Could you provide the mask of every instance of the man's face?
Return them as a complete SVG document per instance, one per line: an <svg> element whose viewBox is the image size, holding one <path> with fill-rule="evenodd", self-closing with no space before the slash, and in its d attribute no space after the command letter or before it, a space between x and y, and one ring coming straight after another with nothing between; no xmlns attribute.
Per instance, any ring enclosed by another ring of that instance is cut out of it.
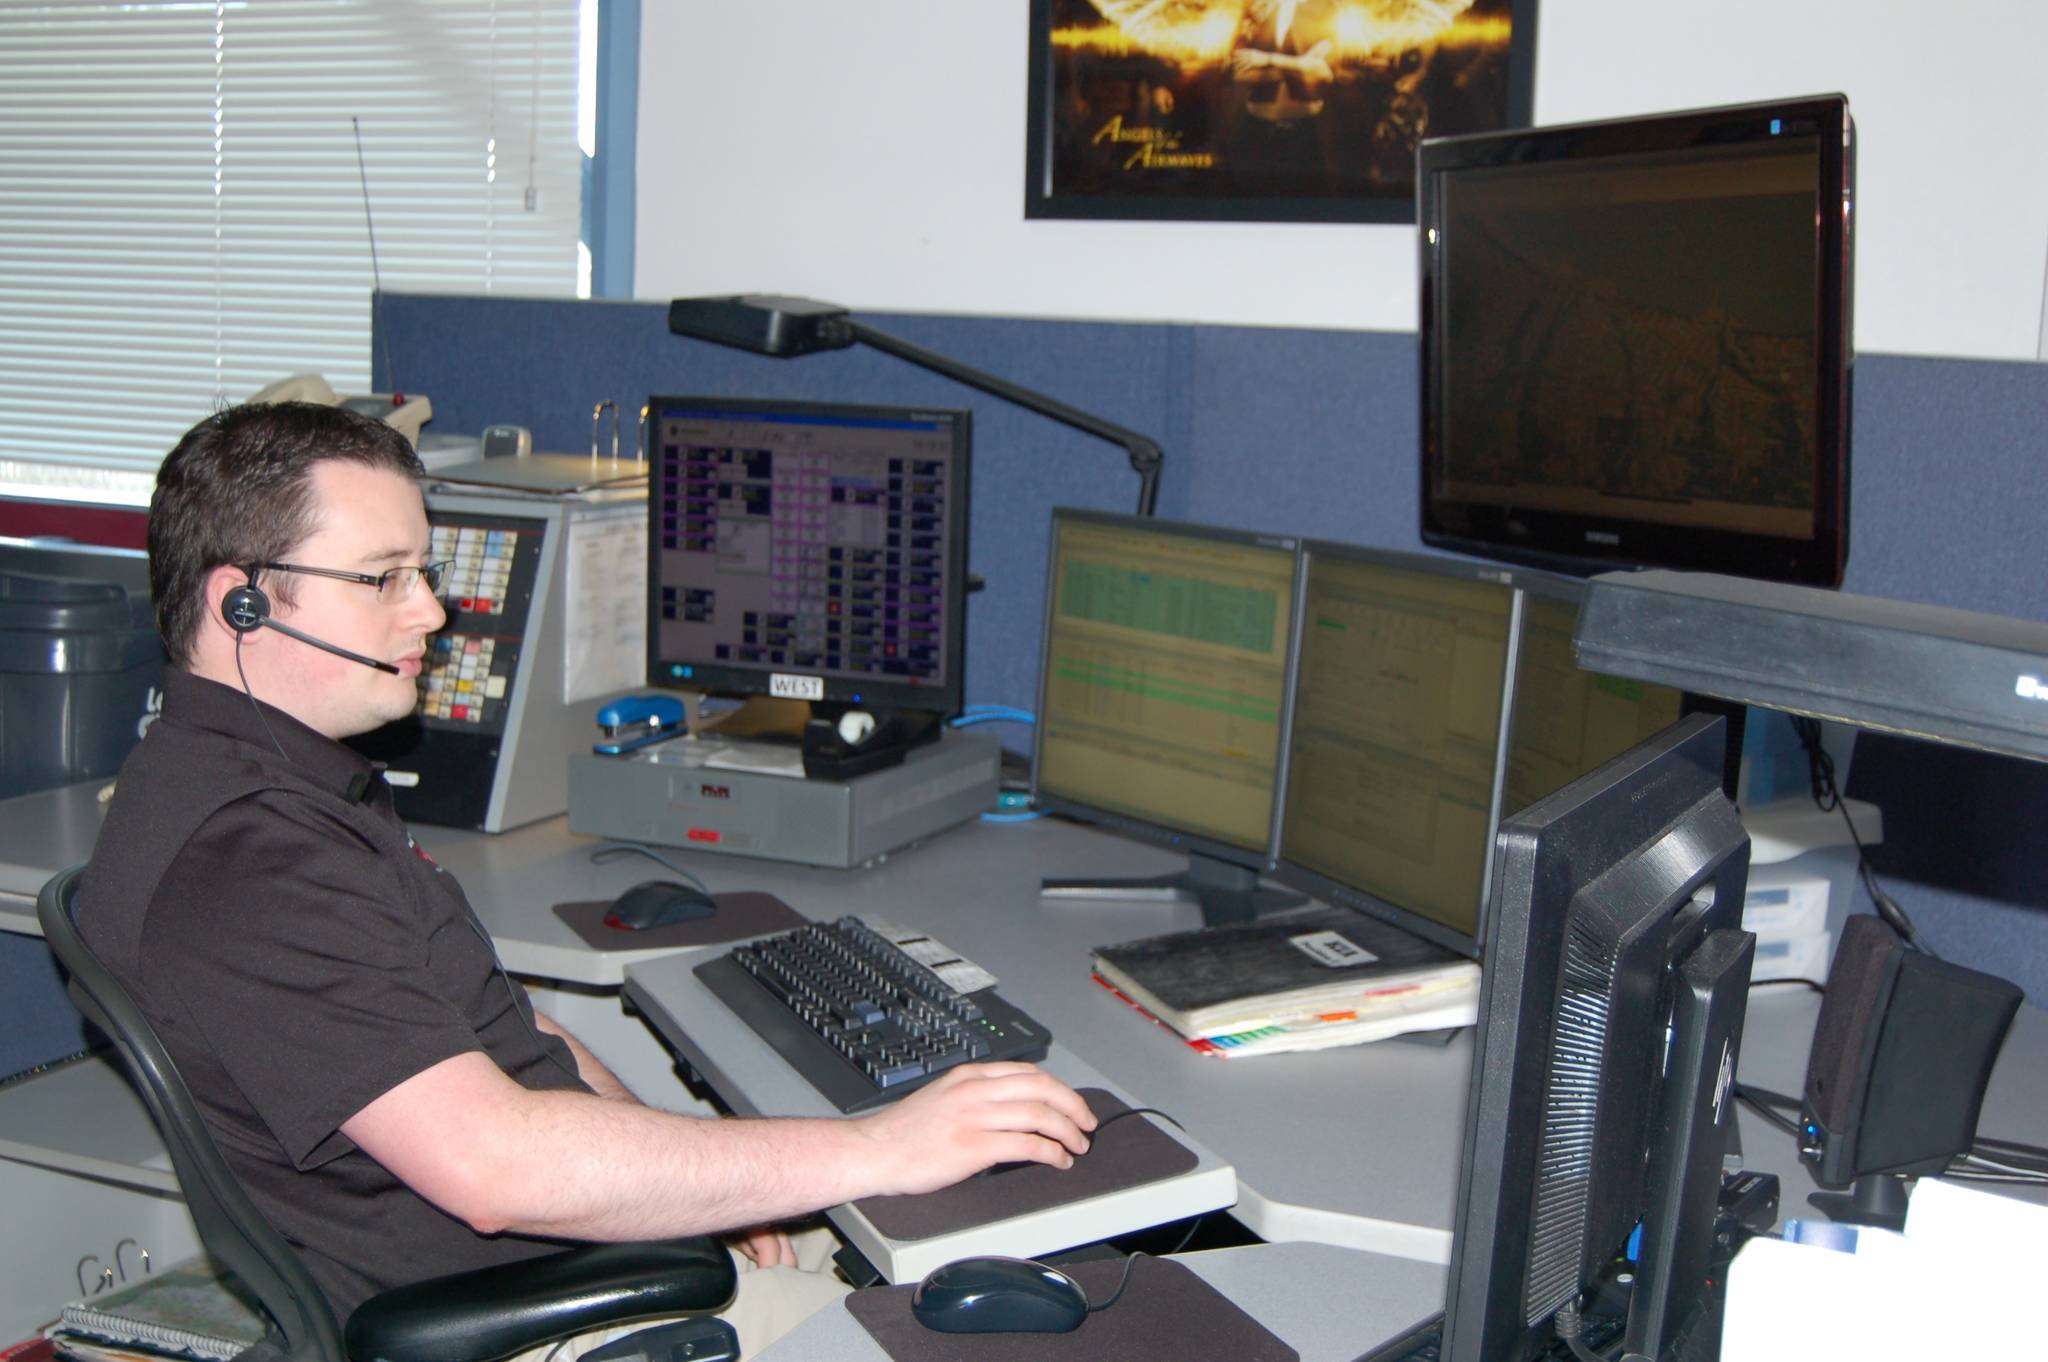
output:
<svg viewBox="0 0 2048 1362"><path fill-rule="evenodd" d="M290 575L291 605L275 600L274 617L308 635L398 667L396 676L274 634L272 685L265 696L317 731L335 739L366 732L412 712L428 636L442 626L446 615L437 597L421 581L407 596L386 602L372 585L299 573ZM318 463L310 475L316 530L280 560L292 564L375 576L393 567L425 565L432 542L421 495L415 481L395 472L342 461Z"/></svg>

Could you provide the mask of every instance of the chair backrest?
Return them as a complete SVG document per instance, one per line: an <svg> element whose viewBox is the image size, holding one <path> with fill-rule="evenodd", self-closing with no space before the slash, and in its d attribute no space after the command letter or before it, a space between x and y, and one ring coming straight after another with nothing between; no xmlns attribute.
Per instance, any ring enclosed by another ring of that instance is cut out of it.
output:
<svg viewBox="0 0 2048 1362"><path fill-rule="evenodd" d="M84 867L73 867L56 875L38 895L37 914L47 942L71 978L71 991L85 1015L113 1040L166 1145L189 1210L208 1254L230 1269L258 1299L278 1335L261 1353L293 1362L347 1362L340 1331L325 1298L298 1255L257 1210L229 1168L201 1118L189 1089L135 999L82 939L73 916L76 889Z"/></svg>

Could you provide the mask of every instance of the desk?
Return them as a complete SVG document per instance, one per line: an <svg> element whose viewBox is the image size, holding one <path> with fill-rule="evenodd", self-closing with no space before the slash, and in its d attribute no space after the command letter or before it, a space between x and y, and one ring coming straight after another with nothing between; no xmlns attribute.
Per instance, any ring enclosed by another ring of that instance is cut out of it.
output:
<svg viewBox="0 0 2048 1362"><path fill-rule="evenodd" d="M976 824L955 830L859 876L732 861L692 861L715 889L749 887L775 893L809 916L866 913L924 930L1000 977L999 991L1053 1029L1056 1051L1172 1116L1238 1171L1237 1219L1267 1240L1312 1240L1440 1263L1448 1262L1470 1048L1469 1032L1445 1046L1401 1042L1237 1063L1200 1055L1090 980L1089 955L1095 946L1200 924L1193 905L1040 902L1039 877L1161 873L1174 867L1175 857L1077 825L1049 819L1015 825ZM629 965L629 996L735 1107L784 1113L824 1109L696 979L688 955Z"/></svg>
<svg viewBox="0 0 2048 1362"><path fill-rule="evenodd" d="M1237 1218L1266 1240L1320 1242L1441 1265L1448 1259L1471 1045L1469 1035L1442 1047L1391 1042L1345 1050L1236 1062L1200 1057L1089 981L1086 961L1092 946L1195 925L1197 912L1188 905L1042 904L1035 891L1039 877L1158 873L1175 867L1176 857L1089 829L1048 819L1019 825L972 824L893 855L872 870L850 872L674 852L717 891L763 889L815 918L860 911L924 928L1001 976L1002 993L1048 1024L1072 1059L1124 1091L1172 1113L1237 1172ZM590 952L550 911L556 900L606 897L660 870L635 858L591 868L592 839L573 836L560 818L498 836L422 828L422 843L461 879L513 971L542 977L654 1053L667 1083L668 1056L635 1020L621 1017L607 986L627 977L739 1096L776 1082L773 1069L736 1063L712 1036L731 1020L714 1000L693 996L687 957L654 957L645 952ZM34 931L33 895L51 872L88 855L99 823L90 785L9 800L0 810L0 929ZM2048 1118L2048 1014L2025 1007L1995 1073L1982 1124L1984 1134L2036 1141ZM1793 1093L1800 1084L1818 1000L1796 987L1760 989L1751 1009L1741 1070L1743 1080ZM22 1131L1 1162L22 1161L51 1136L36 1089L66 1103L41 1078L0 1095L0 1138ZM1745 1114L1747 1162L1782 1176L1789 1215L1812 1186L1787 1139ZM133 1158L135 1185L154 1194L162 1171ZM563 1021L582 1035L585 1019L568 1013Z"/></svg>
<svg viewBox="0 0 2048 1362"><path fill-rule="evenodd" d="M1175 1260L1210 1283L1298 1352L1302 1362L1348 1362L1436 1313L1444 1292L1444 1270L1436 1265L1323 1245L1294 1243L1256 1246L1182 1255ZM843 1306L823 1309L761 1355L762 1362L887 1362L887 1356Z"/></svg>

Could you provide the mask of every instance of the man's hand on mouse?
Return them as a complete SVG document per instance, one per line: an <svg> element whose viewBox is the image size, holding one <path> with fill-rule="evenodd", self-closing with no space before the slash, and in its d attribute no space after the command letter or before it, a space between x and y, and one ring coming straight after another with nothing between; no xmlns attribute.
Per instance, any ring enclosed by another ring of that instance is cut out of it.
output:
<svg viewBox="0 0 2048 1362"><path fill-rule="evenodd" d="M947 1187L997 1163L1033 1161L1067 1169L1089 1146L1088 1134L1098 1123L1083 1099L1068 1086L1032 1064L1005 1062L960 1066L896 1104L859 1120L860 1130L876 1142L883 1184L877 1191L893 1194L921 1193Z"/></svg>

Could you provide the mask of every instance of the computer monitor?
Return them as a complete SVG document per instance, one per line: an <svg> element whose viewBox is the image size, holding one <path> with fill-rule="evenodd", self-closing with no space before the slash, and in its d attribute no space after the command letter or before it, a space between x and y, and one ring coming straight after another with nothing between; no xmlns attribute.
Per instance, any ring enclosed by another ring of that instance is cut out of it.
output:
<svg viewBox="0 0 2048 1362"><path fill-rule="evenodd" d="M962 706L971 419L968 412L709 397L657 396L650 399L648 679L655 686L743 695L766 695L843 707L952 715Z"/></svg>
<svg viewBox="0 0 2048 1362"><path fill-rule="evenodd" d="M1211 923L1235 920L1298 898L1258 887L1259 873L1271 867L1296 589L1296 539L1060 508L1053 513L1032 790L1039 806L1189 853L1189 870L1147 880L1047 880L1047 894L1107 898L1193 898Z"/></svg>
<svg viewBox="0 0 2048 1362"><path fill-rule="evenodd" d="M1492 927L1473 1065L1443 1349L1448 1362L1521 1362L1549 1343L1561 1316L1567 1327L1635 1240L1626 1340L1629 1353L1662 1360L1682 1340L1705 1293L1723 1160L1734 1121L1732 1088L1755 938L1739 929L1750 842L1721 786L1728 730L1719 715L1692 715L1548 796L1502 825L1496 855Z"/></svg>
<svg viewBox="0 0 2048 1362"><path fill-rule="evenodd" d="M1303 600L1276 879L1326 902L1344 904L1476 958L1483 933L1482 912L1501 797L1505 699L1515 635L1516 593L1504 571L1468 561L1312 542L1304 546Z"/></svg>
<svg viewBox="0 0 2048 1362"><path fill-rule="evenodd" d="M1585 574L1620 565L1655 565L1829 585L1841 581L1849 535L1853 130L1845 98L1832 94L1784 102L1426 140L1417 153L1422 378L1421 534L1426 543Z"/></svg>
<svg viewBox="0 0 2048 1362"><path fill-rule="evenodd" d="M1513 815L1675 722L1687 710L1687 697L1680 690L1586 671L1577 664L1573 642L1583 584L1576 580L1523 570L1515 575L1524 597L1503 806L1504 816Z"/></svg>

